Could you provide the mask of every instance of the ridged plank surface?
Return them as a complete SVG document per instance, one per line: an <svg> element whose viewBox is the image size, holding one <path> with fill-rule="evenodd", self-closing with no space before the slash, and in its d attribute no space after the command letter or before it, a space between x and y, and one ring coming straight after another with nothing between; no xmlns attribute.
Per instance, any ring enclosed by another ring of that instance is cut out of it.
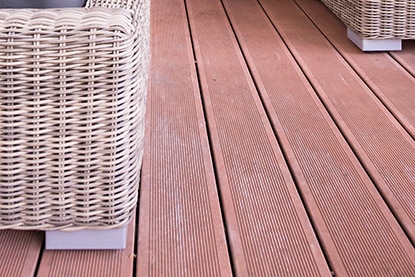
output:
<svg viewBox="0 0 415 277"><path fill-rule="evenodd" d="M2 230L0 233L0 276L10 277L27 276L32 276L34 273L37 265L38 259L41 249L43 236L40 232L7 230Z"/></svg>
<svg viewBox="0 0 415 277"><path fill-rule="evenodd" d="M402 68L415 78L414 41L403 41L403 52L361 54L347 41L344 26L317 1L297 1L321 30L317 31L293 2L285 0L260 0L263 7L273 20L266 19L254 0L223 0L239 43L235 42L233 34L219 1L179 0L152 0L152 44L153 60L149 94L145 158L139 204L140 217L138 239L137 270L133 270L135 241L129 237L128 251L42 251L42 234L35 232L0 231L0 276L172 276L234 275L297 276L328 275L327 260L337 276L413 276L413 247L385 208L385 198L391 207L400 207L389 186L399 184L409 176L410 185L414 186L413 164L406 167L392 155L376 150L383 149L393 152L401 147L406 151L411 138L399 124L405 125L397 115L408 114L407 104L392 90L396 87L410 97L414 87L409 80L400 83L401 77L410 78ZM312 217L313 231L304 215L304 204ZM185 4L190 8L192 32L189 32ZM375 165L380 160L389 167L381 172ZM415 198L404 190L403 195L410 205ZM218 199L222 201L225 227L224 231ZM385 95L381 102L374 95L380 91ZM396 214L406 214L406 210L393 208ZM327 261L321 258L320 245L324 250ZM392 75L375 73L383 68ZM37 275L35 271L38 259L42 259ZM280 146L290 168L290 173L283 159ZM229 253L226 245L225 233L230 242ZM391 77L397 86L387 86ZM383 189L373 193L374 184ZM320 244L316 243L314 231L318 233ZM354 155L344 142L351 143ZM294 182L303 196L300 200ZM402 137L409 138L407 143L401 143ZM191 35L196 43L192 50ZM362 172L362 165L371 177ZM397 124L385 129L392 121ZM218 194L215 177L220 185ZM203 113L202 103L206 109L206 117ZM195 62L192 51L198 54ZM206 139L211 139L212 150Z"/></svg>
<svg viewBox="0 0 415 277"><path fill-rule="evenodd" d="M190 24L194 41L198 67L201 77L201 84L219 182L235 272L239 276L329 276L329 271L315 238L303 207L263 108L245 63L243 59L220 1L196 1L188 1Z"/></svg>
<svg viewBox="0 0 415 277"><path fill-rule="evenodd" d="M363 52L349 40L345 34L346 28L341 21L317 0L309 1L299 0L297 1L303 8L305 13L309 15L315 24L319 27L321 32L328 37L333 44L341 53L343 57L353 68L356 72L367 84L373 92L399 121L403 126L411 135L415 140L415 79L405 68L399 65L397 61L392 58L390 52L367 53ZM408 51L402 51L409 57L406 59L402 59L410 71L415 65L415 53ZM327 14L323 18L321 14ZM399 58L399 53L395 55Z"/></svg>
<svg viewBox="0 0 415 277"><path fill-rule="evenodd" d="M138 270L138 276L231 276L231 271L224 230L205 125L189 33L184 2L179 0L153 0L152 5L152 48L153 52L150 91L149 91L146 141L140 207Z"/></svg>
<svg viewBox="0 0 415 277"><path fill-rule="evenodd" d="M344 42L346 48L340 52L355 68L357 74L363 76L371 90L357 78L356 74L351 73L352 69L343 61L334 55L326 54L328 62L318 68L315 66L316 58L311 56L303 60L307 64L316 81L321 87L321 94L327 96L332 104L330 109L332 113L337 113L336 119L339 125L344 123L342 130L370 174L381 191L413 242L415 242L415 211L414 207L415 191L415 140L407 134L405 130L395 118L400 119L408 132L415 137L415 80L386 54L378 54L361 56L355 49L350 49L351 43ZM333 29L336 22L330 13L325 20L318 16L325 8L317 1L299 1L333 42L336 43L336 35L330 36L337 28ZM331 77L329 66L336 66L337 76ZM343 86L334 88L334 84L341 80L345 82ZM318 8L323 10L316 13ZM335 64L333 60L339 60ZM389 109L385 108L384 103ZM384 102L379 101L377 97Z"/></svg>
<svg viewBox="0 0 415 277"><path fill-rule="evenodd" d="M134 251L134 244L135 238L134 234L135 230L135 223L134 219L129 223L127 232L127 245L126 249L120 250L46 250L43 252L37 275L38 277L55 276L79 276L86 277L107 276L116 277L133 276L133 265L135 256Z"/></svg>
<svg viewBox="0 0 415 277"><path fill-rule="evenodd" d="M400 63L410 72L412 76L415 76L415 40L406 40L408 41L403 41L403 50L405 51L397 52L392 52L391 55Z"/></svg>
<svg viewBox="0 0 415 277"><path fill-rule="evenodd" d="M389 210L384 204L381 197L367 176L311 87L273 27L266 19L256 1L252 0L226 0L227 6L253 75L260 90L285 152L295 173L306 204L334 270L340 276L358 276L359 272L363 276L383 276L388 273L403 273L410 274L414 268L410 258L414 258L413 251L407 252L411 247ZM278 8L271 4L265 6L270 13ZM287 8L286 15L295 15L295 9ZM316 57L326 52L313 52ZM282 28L281 32L290 31Z"/></svg>
<svg viewBox="0 0 415 277"><path fill-rule="evenodd" d="M398 274L411 275L414 271L415 254L412 246L382 201L382 199L356 162L350 163L348 156L353 160L352 153L346 149L342 149L326 134L322 133L324 129L316 118L316 114L312 112L309 116L298 117L311 126L315 142L303 139L308 136L302 136L294 141L301 127L291 127L291 145L320 212L330 236L326 235L324 225L317 223L316 228L322 235L321 240L326 246L335 271L353 276L379 276ZM359 148L359 155L363 155L365 150L374 160L389 166L389 185L403 183L401 189L410 195L403 196L409 206L413 201L413 181L405 171L395 174L405 163L410 169L415 163L411 161L415 156L402 153L402 149L411 153L411 142L387 114L381 106L336 53L292 1L281 1L278 9L271 1L263 0L263 4L268 14L280 32L319 94L332 113L339 112L334 117L343 130L349 127L356 136L360 135L361 141L367 148ZM324 143L325 151L315 149L319 141ZM287 108L289 115L294 117L294 110ZM296 102L301 109L306 110L305 106L300 102ZM385 138L395 141L388 145ZM398 151L402 156L394 155L393 151ZM337 250L339 261L334 259ZM379 161L383 154L385 161ZM326 170L319 172L318 167ZM307 40L307 44L300 43Z"/></svg>

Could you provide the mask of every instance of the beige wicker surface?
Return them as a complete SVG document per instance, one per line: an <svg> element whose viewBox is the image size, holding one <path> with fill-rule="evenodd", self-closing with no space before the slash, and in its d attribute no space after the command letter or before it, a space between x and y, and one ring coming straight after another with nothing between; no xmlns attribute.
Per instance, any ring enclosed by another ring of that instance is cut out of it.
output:
<svg viewBox="0 0 415 277"><path fill-rule="evenodd" d="M11 10L0 10L0 229L31 229L44 230L61 229L73 230L87 228L104 229L126 226L136 206L143 146L144 120L149 52L149 0L87 1L88 8L72 8L57 10L31 10L27 9Z"/></svg>
<svg viewBox="0 0 415 277"><path fill-rule="evenodd" d="M334 12L347 26L352 28L358 34L363 38L370 39L386 39L390 38L411 39L415 39L415 0L321 0L324 4Z"/></svg>

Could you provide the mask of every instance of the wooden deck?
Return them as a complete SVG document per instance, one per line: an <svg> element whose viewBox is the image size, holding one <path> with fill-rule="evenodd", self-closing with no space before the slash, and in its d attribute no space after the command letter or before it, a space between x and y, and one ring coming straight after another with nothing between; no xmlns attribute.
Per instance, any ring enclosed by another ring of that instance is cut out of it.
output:
<svg viewBox="0 0 415 277"><path fill-rule="evenodd" d="M415 276L415 41L403 41L403 52L385 53L363 53L346 38L346 27L317 0L152 0L152 62L148 100L146 141L137 218L130 226L128 249L120 251L44 251L43 236L40 232L0 231L0 276L288 276Z"/></svg>

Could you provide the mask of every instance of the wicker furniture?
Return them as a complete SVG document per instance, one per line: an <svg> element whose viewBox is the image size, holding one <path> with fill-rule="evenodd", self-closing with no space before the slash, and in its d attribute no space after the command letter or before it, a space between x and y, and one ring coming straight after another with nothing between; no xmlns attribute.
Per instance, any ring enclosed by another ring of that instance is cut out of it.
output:
<svg viewBox="0 0 415 277"><path fill-rule="evenodd" d="M79 230L86 229L103 230L125 227L132 217L136 206L139 182L139 174L143 150L144 121L149 55L149 0L88 0L85 8L0 10L0 229L53 230Z"/></svg>
<svg viewBox="0 0 415 277"><path fill-rule="evenodd" d="M79 7L84 7L85 5L86 0L1 0L0 3L0 8L58 8Z"/></svg>
<svg viewBox="0 0 415 277"><path fill-rule="evenodd" d="M348 28L348 35L356 44L361 43L363 47L366 42L369 45L378 45L391 43L395 42L396 45L401 45L401 40L406 39L415 39L415 0L402 0L398 1L394 0L321 0L325 5L343 21ZM381 50L390 50L388 49L378 49ZM389 49L392 50L401 50L399 49Z"/></svg>

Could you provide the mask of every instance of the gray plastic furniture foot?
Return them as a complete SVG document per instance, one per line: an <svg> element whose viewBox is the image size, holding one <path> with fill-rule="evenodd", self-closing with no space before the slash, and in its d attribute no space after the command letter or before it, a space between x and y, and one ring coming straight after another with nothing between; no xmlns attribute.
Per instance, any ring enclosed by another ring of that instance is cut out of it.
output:
<svg viewBox="0 0 415 277"><path fill-rule="evenodd" d="M48 250L89 250L108 249L126 249L127 231L127 227L117 229L101 230L87 230L89 229L78 231L46 231L45 240L46 241L45 248Z"/></svg>
<svg viewBox="0 0 415 277"><path fill-rule="evenodd" d="M363 51L401 51L402 49L402 40L400 39L364 39L358 36L359 35L355 32L349 27L347 29L347 37L356 45Z"/></svg>

